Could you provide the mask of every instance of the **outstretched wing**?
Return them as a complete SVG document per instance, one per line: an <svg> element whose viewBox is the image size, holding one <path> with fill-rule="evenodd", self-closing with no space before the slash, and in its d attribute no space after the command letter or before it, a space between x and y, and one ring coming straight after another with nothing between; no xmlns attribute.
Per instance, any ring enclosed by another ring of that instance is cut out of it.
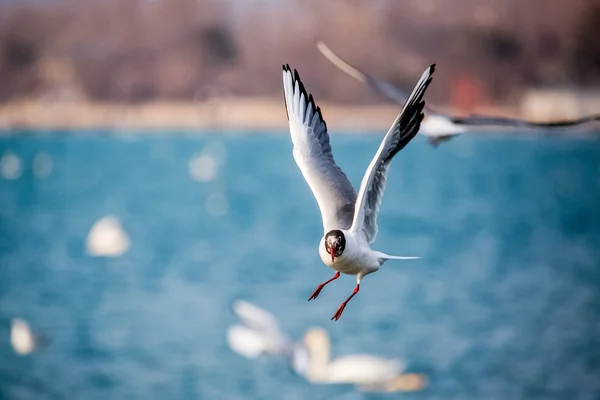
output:
<svg viewBox="0 0 600 400"><path fill-rule="evenodd" d="M280 328L277 319L270 313L254 305L244 301L236 301L233 306L233 310L240 320L241 324L232 325L227 329L226 336L227 341L231 349L240 354L248 358L255 358L263 354L283 355L286 356L291 352L292 341Z"/></svg>
<svg viewBox="0 0 600 400"><path fill-rule="evenodd" d="M384 98L392 101L402 106L405 104L409 97L409 93L390 83L380 79L376 78L353 65L335 53L322 41L318 40L316 45L321 54L337 67L351 76L370 87L375 93ZM435 110L426 104L425 109L428 114L432 114L445 115Z"/></svg>
<svg viewBox="0 0 600 400"><path fill-rule="evenodd" d="M252 304L242 300L236 300L233 306L234 312L245 326L254 330L264 332L280 332L279 324L274 315Z"/></svg>
<svg viewBox="0 0 600 400"><path fill-rule="evenodd" d="M472 115L465 117L455 117L451 118L451 121L456 124L474 126L491 125L511 127L534 128L568 128L586 124L592 122L596 122L600 121L600 115L591 115L572 120L567 120L544 122L535 122L506 117L478 115Z"/></svg>
<svg viewBox="0 0 600 400"><path fill-rule="evenodd" d="M312 96L307 93L297 71L292 72L289 66L284 65L283 72L284 95L291 136L294 148L293 153L295 160L317 201L321 212L325 232L335 229L348 229L352 223L356 193L344 172L336 165L331 150L327 128L319 107L316 106Z"/></svg>
<svg viewBox="0 0 600 400"><path fill-rule="evenodd" d="M432 79L432 75L435 69L435 63L424 72L404 106L384 138L376 154L370 164L362 180L358 196L351 230L355 232L363 231L369 244L374 241L377 233L377 215L382 198L386 183L386 178L389 166L394 156L408 144L418 132L424 116L423 111L424 105L423 96Z"/></svg>
<svg viewBox="0 0 600 400"><path fill-rule="evenodd" d="M498 116L472 115L465 117L454 117L444 113L426 104L425 109L429 119L442 116L445 120L442 127L435 126L428 130L433 137L432 141L436 143L440 141L434 137L446 138L441 132L448 132L453 135L461 132L457 130L473 127L492 127L497 126L511 128L528 128L537 129L568 128L600 121L600 114L586 116L578 119L546 122L536 122ZM333 52L324 42L319 40L317 44L318 50L333 64L348 74L369 87L380 96L402 105L406 102L409 96L404 90L386 81L376 78L353 65Z"/></svg>

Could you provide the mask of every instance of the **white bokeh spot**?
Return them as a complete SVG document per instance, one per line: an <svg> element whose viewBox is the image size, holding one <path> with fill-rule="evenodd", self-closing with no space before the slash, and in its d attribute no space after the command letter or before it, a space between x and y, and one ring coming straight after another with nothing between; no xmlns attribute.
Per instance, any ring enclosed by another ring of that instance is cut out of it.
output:
<svg viewBox="0 0 600 400"><path fill-rule="evenodd" d="M33 172L35 176L41 179L48 177L51 173L53 169L53 162L52 158L48 153L44 152L39 152L35 157L33 161Z"/></svg>
<svg viewBox="0 0 600 400"><path fill-rule="evenodd" d="M6 179L11 180L15 180L19 178L22 174L22 162L20 158L15 154L11 152L6 152L2 157L0 161L0 174Z"/></svg>
<svg viewBox="0 0 600 400"><path fill-rule="evenodd" d="M130 248L130 241L119 220L113 216L106 216L96 222L91 229L88 235L86 243L87 252L93 256L116 257L123 255Z"/></svg>
<svg viewBox="0 0 600 400"><path fill-rule="evenodd" d="M205 182L212 181L216 176L218 172L218 166L216 160L212 157L208 155L200 154L194 156L189 163L189 172L193 179L200 182Z"/></svg>

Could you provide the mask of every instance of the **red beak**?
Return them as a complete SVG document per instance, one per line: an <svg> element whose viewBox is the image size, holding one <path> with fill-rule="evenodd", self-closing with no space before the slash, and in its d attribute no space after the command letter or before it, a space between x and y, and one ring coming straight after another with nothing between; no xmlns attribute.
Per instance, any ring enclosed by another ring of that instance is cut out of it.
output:
<svg viewBox="0 0 600 400"><path fill-rule="evenodd" d="M332 263L334 263L335 256L335 252L333 248L331 248L330 247L329 252L331 255Z"/></svg>

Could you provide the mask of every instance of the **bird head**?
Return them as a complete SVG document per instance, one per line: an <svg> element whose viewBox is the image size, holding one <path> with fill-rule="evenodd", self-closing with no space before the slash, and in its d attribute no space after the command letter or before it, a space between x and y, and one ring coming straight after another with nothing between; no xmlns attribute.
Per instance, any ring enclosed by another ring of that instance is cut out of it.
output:
<svg viewBox="0 0 600 400"><path fill-rule="evenodd" d="M344 234L341 230L332 230L325 235L324 245L327 252L331 255L332 263L334 262L336 257L340 257L345 249L346 241Z"/></svg>

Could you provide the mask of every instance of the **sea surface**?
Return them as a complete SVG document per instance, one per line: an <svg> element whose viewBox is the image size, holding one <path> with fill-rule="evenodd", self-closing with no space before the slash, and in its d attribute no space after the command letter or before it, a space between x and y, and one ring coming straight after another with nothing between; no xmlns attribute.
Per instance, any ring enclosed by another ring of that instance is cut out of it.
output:
<svg viewBox="0 0 600 400"><path fill-rule="evenodd" d="M0 399L483 399L600 399L600 140L485 136L460 137L434 148L419 136L394 159L379 217L379 234L374 248L392 254L423 257L415 261L391 261L362 281L360 293L350 302L339 322L330 321L338 306L354 289L355 278L347 275L328 285L316 301L306 301L316 286L334 273L320 262L316 248L323 232L318 207L293 159L288 134L234 133L155 133L39 131L0 136L0 302ZM428 374L429 386L421 392L397 394L366 394L349 385L311 385L276 358L246 359L228 349L224 330L236 320L231 307L236 298L246 300L275 314L286 333L297 339L311 326L320 326L330 331L333 357L357 352L403 359L409 372ZM331 135L335 158L357 187L382 134ZM118 257L94 257L86 249L87 236L94 223L105 216L117 217L130 241L128 250ZM10 319L19 316L48 339L48 345L29 355L16 354L9 341Z"/></svg>

